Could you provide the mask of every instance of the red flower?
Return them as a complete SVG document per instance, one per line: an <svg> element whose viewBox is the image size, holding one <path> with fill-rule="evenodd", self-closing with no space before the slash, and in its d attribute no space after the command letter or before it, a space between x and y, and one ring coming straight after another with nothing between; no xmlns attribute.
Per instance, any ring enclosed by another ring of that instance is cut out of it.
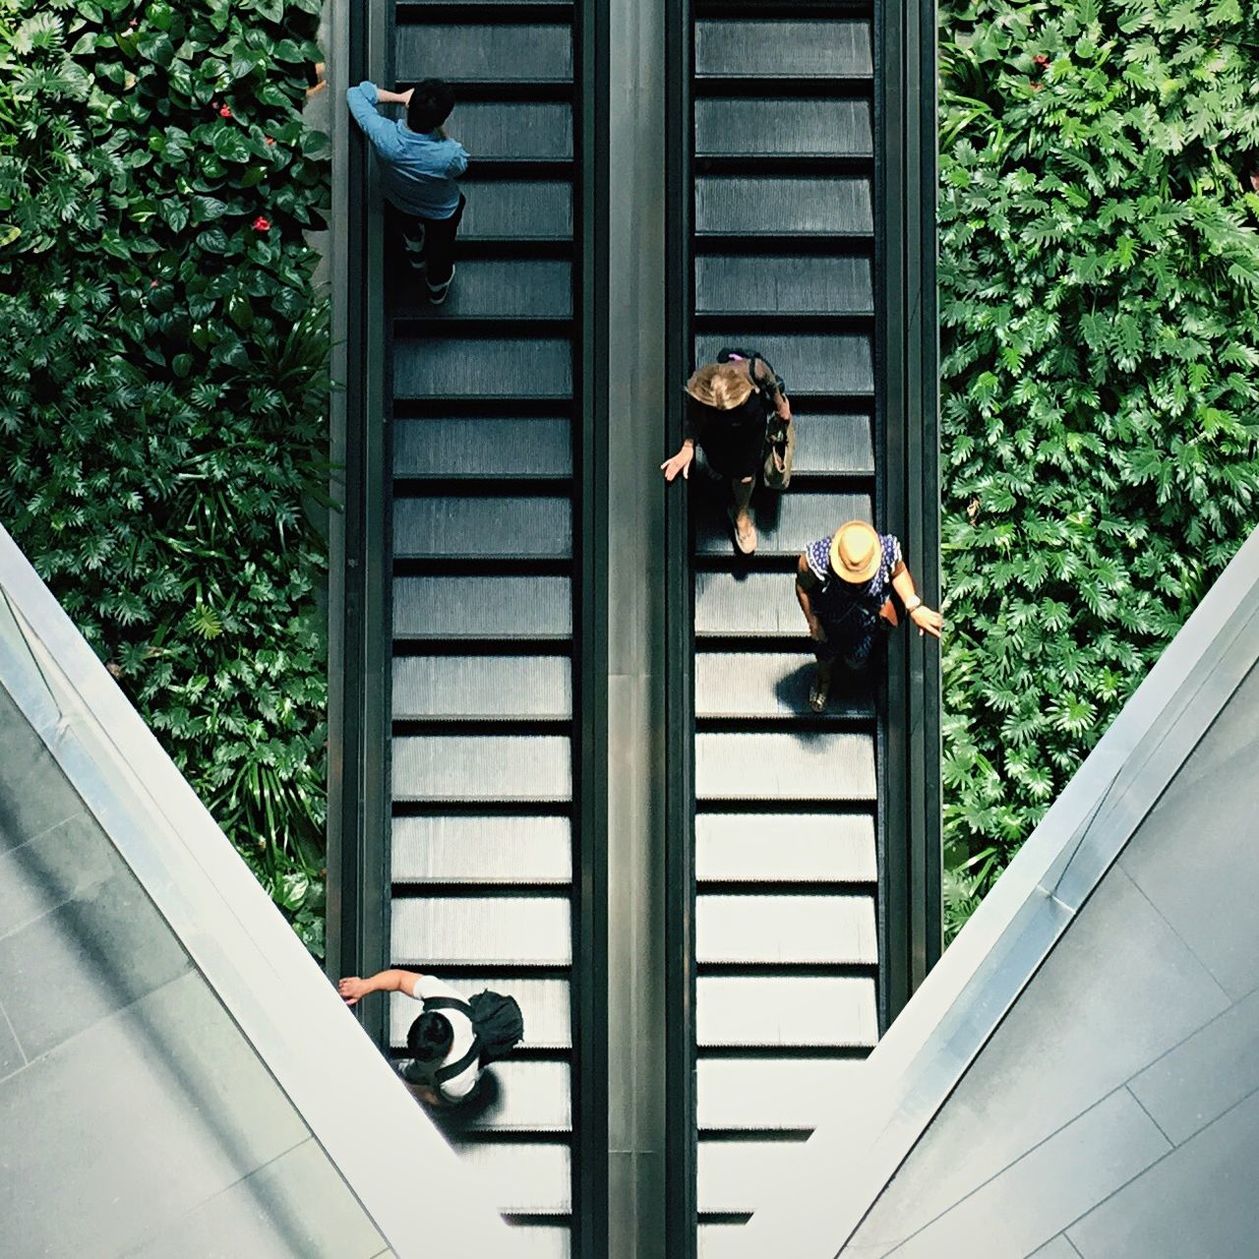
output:
<svg viewBox="0 0 1259 1259"><path fill-rule="evenodd" d="M150 283L150 289L158 287L158 279L152 279Z"/></svg>
<svg viewBox="0 0 1259 1259"><path fill-rule="evenodd" d="M232 117L232 112L228 105L225 104L219 108L218 113L221 118L227 119Z"/></svg>
<svg viewBox="0 0 1259 1259"><path fill-rule="evenodd" d="M134 18L129 22L129 29L135 29L138 25L138 20Z"/></svg>
<svg viewBox="0 0 1259 1259"><path fill-rule="evenodd" d="M1050 64L1050 58L1044 54L1036 54L1033 58L1033 63L1042 69L1047 68Z"/></svg>
<svg viewBox="0 0 1259 1259"><path fill-rule="evenodd" d="M271 222L265 217L260 215L256 217L251 226L256 232L265 232L269 230L271 226Z"/></svg>
<svg viewBox="0 0 1259 1259"><path fill-rule="evenodd" d="M275 145L275 139L269 136L265 138L265 144L269 147Z"/></svg>

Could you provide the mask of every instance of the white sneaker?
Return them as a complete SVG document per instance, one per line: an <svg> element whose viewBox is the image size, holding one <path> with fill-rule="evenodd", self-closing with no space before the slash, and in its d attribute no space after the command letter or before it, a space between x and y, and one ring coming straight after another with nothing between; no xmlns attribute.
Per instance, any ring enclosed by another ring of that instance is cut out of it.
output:
<svg viewBox="0 0 1259 1259"><path fill-rule="evenodd" d="M428 286L429 302L434 305L441 305L445 300L448 294L451 283L454 277L454 268L452 267L451 276L443 284L435 286L430 283Z"/></svg>

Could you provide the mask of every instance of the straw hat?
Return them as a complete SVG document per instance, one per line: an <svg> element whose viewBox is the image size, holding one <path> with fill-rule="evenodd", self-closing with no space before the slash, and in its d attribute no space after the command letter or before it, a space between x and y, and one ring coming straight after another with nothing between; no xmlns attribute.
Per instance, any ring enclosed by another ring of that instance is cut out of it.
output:
<svg viewBox="0 0 1259 1259"><path fill-rule="evenodd" d="M833 572L844 581L854 584L863 584L871 580L879 570L882 559L882 547L880 537L872 526L862 521L854 520L841 525L832 538L829 553L830 566Z"/></svg>
<svg viewBox="0 0 1259 1259"><path fill-rule="evenodd" d="M745 364L736 362L708 364L702 367L691 376L685 387L687 393L699 403L721 410L730 410L742 405L753 392L753 385Z"/></svg>

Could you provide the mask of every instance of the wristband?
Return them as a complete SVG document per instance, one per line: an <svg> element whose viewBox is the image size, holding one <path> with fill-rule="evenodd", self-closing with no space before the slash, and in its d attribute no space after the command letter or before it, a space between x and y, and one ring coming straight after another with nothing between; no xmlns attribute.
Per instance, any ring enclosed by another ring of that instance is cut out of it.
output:
<svg viewBox="0 0 1259 1259"><path fill-rule="evenodd" d="M923 600L919 596L914 596L913 603L906 601L905 607L907 615L912 615L913 612L923 605Z"/></svg>

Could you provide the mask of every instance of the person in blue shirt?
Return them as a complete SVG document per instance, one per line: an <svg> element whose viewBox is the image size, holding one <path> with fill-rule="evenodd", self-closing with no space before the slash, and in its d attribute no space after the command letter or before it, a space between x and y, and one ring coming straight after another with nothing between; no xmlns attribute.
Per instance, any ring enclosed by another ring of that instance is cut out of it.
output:
<svg viewBox="0 0 1259 1259"><path fill-rule="evenodd" d="M466 200L455 181L467 170L468 154L461 144L446 136L442 127L455 105L452 88L440 80L428 79L403 93L388 92L367 81L346 90L351 114L378 156L384 195L402 217L404 242L413 268L424 273L431 302L438 305L445 299L454 273L454 243ZM402 104L406 107L405 121L387 119L378 113L377 104Z"/></svg>

